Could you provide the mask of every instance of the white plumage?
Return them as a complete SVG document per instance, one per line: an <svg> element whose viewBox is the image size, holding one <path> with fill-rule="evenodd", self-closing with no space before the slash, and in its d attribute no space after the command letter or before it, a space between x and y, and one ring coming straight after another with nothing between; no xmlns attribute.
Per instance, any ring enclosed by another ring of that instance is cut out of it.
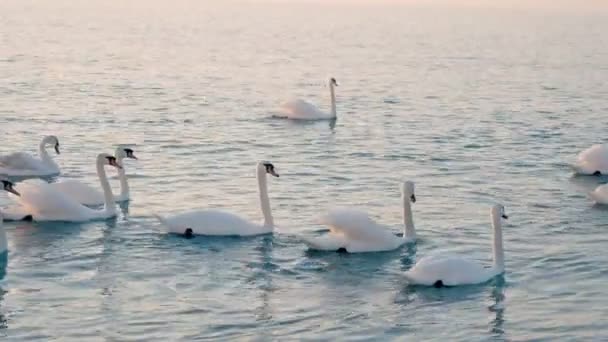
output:
<svg viewBox="0 0 608 342"><path fill-rule="evenodd" d="M591 175L599 173L604 175L608 174L608 146L604 145L596 144L578 154L576 164L575 162L574 168L577 173L584 175Z"/></svg>
<svg viewBox="0 0 608 342"><path fill-rule="evenodd" d="M39 146L39 158L34 157L27 153L23 152L18 152L7 155L0 156L0 174L15 177L40 177L58 175L60 171L59 167L53 160L46 150L46 146L50 145L54 146L56 153L59 154L59 142L56 136L45 136L42 140Z"/></svg>
<svg viewBox="0 0 608 342"><path fill-rule="evenodd" d="M335 92L334 87L338 85L337 81L333 77L329 81L331 104L331 108L330 112L326 112L322 111L312 104L306 101L299 99L289 101L283 104L280 109L281 113L276 116L296 120L330 120L335 119L337 115L336 111Z"/></svg>

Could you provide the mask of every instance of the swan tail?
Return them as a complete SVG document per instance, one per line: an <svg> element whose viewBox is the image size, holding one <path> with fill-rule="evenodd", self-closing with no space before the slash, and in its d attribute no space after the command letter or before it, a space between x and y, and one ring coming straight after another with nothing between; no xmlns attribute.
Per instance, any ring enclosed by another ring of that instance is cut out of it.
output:
<svg viewBox="0 0 608 342"><path fill-rule="evenodd" d="M153 214L154 217L162 224L168 227L169 225L167 219L162 216L158 214Z"/></svg>

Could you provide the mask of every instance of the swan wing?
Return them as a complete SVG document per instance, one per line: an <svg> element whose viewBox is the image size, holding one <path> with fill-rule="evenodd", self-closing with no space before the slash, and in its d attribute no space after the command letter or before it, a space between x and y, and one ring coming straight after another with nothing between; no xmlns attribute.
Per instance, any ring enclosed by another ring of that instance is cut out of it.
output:
<svg viewBox="0 0 608 342"><path fill-rule="evenodd" d="M585 174L592 174L599 170L602 173L608 173L608 146L604 145L596 144L585 150L579 153L577 157L577 161L574 167L578 173Z"/></svg>
<svg viewBox="0 0 608 342"><path fill-rule="evenodd" d="M89 185L76 180L64 180L59 182L50 184L51 187L57 191L67 196L84 205L100 205L104 204L104 197L103 193Z"/></svg>
<svg viewBox="0 0 608 342"><path fill-rule="evenodd" d="M15 204L1 209L1 215L4 219L6 221L19 221L24 220L27 216L31 215L26 208L20 205Z"/></svg>
<svg viewBox="0 0 608 342"><path fill-rule="evenodd" d="M83 206L78 202L59 192L52 188L48 183L38 180L27 180L17 184L15 188L20 194L20 196L12 196L28 213L32 215L33 219L39 221L63 221L80 222L100 217L99 212Z"/></svg>
<svg viewBox="0 0 608 342"><path fill-rule="evenodd" d="M352 208L337 208L329 211L326 215L321 218L321 223L329 226L332 233L338 233L343 235L348 239L352 240L373 241L383 241L398 238L385 227L380 225L370 218L366 212Z"/></svg>
<svg viewBox="0 0 608 342"><path fill-rule="evenodd" d="M329 118L329 115L321 111L314 105L306 101L300 99L296 99L285 103L281 106L281 110L282 114L281 117L285 117L291 119L307 120L311 120Z"/></svg>
<svg viewBox="0 0 608 342"><path fill-rule="evenodd" d="M248 236L268 233L272 232L272 227L266 227L254 224L239 216L231 213L219 210L201 210L187 212L168 217L157 217L167 228L170 233L184 234L187 228L192 229L193 233L199 235L224 236Z"/></svg>
<svg viewBox="0 0 608 342"><path fill-rule="evenodd" d="M438 255L421 258L414 267L404 273L407 280L413 284L431 286L440 281L447 286L453 286L471 284L478 284L486 281L495 275L491 268L487 268L475 261L458 256L444 255Z"/></svg>
<svg viewBox="0 0 608 342"><path fill-rule="evenodd" d="M309 249L323 251L336 251L342 248L347 248L348 242L343 235L339 234L328 234L318 237L302 237L303 242L307 245Z"/></svg>
<svg viewBox="0 0 608 342"><path fill-rule="evenodd" d="M40 160L35 158L27 153L22 152L18 152L7 155L0 156L0 168L4 169L13 170L37 170L41 168L42 164Z"/></svg>

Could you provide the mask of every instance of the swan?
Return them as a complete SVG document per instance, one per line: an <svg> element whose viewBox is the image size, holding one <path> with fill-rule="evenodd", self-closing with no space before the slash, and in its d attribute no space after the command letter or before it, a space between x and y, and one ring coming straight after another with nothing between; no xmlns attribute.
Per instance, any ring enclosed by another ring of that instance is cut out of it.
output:
<svg viewBox="0 0 608 342"><path fill-rule="evenodd" d="M8 251L7 236L3 226L3 217L1 211L0 213L0 255L4 254ZM1 182L3 186L3 190L4 190L17 196L21 195L15 190L13 186L15 185L9 181L5 180L1 180L0 182Z"/></svg>
<svg viewBox="0 0 608 342"><path fill-rule="evenodd" d="M608 205L608 184L603 184L599 186L598 186L595 190L589 193L590 198L596 202L596 203L601 204Z"/></svg>
<svg viewBox="0 0 608 342"><path fill-rule="evenodd" d="M58 191L44 181L36 179L27 180L17 184L16 188L21 196L14 199L21 205L16 210L12 208L5 209L6 218L17 219L29 219L37 221L51 221L84 222L97 219L104 219L115 217L117 213L113 194L105 172L104 165L110 165L117 168L121 168L115 157L104 153L98 155L96 163L98 176L104 193L104 200L105 204L103 209L99 210L92 209L81 204L74 199Z"/></svg>
<svg viewBox="0 0 608 342"><path fill-rule="evenodd" d="M377 252L395 250L404 244L416 241L416 235L411 205L416 202L414 183L410 181L402 182L401 189L403 208L403 237L396 236L388 227L376 223L364 212L356 209L346 208L334 209L321 219L322 223L330 226L330 232L322 237L303 239L310 249L328 251L345 251L350 253L363 252Z"/></svg>
<svg viewBox="0 0 608 342"><path fill-rule="evenodd" d="M596 144L578 154L576 163L573 165L576 172L583 175L608 175L608 146L604 145Z"/></svg>
<svg viewBox="0 0 608 342"><path fill-rule="evenodd" d="M160 222L165 226L170 233L184 234L188 237L195 235L226 236L250 236L271 233L274 228L274 222L272 217L267 189L267 184L266 173L278 178L280 176L275 171L274 165L270 162L262 161L257 164L256 169L256 174L258 182L259 190L260 203L264 221L262 225L253 223L237 215L219 210L210 209L208 210L197 210L183 213L168 217L163 217L159 215L155 215Z"/></svg>
<svg viewBox="0 0 608 342"><path fill-rule="evenodd" d="M64 180L59 182L50 184L51 187L84 205L91 206L95 206L104 204L104 194L100 191L89 185L76 180ZM137 159L132 149L128 148L118 147L115 152L115 157L117 161L122 167L118 169L121 191L119 195L114 196L114 200L117 202L122 202L130 200L130 195L128 182L123 163L124 158Z"/></svg>
<svg viewBox="0 0 608 342"><path fill-rule="evenodd" d="M27 153L23 152L18 152L7 155L0 156L0 174L1 174L11 177L41 177L57 175L60 173L60 168L53 160L46 150L46 146L50 145L54 146L55 152L60 155L59 145L59 141L56 136L50 135L52 136L45 136L39 145L39 159L34 157Z"/></svg>
<svg viewBox="0 0 608 342"><path fill-rule="evenodd" d="M312 104L306 101L298 99L286 102L281 107L282 114L277 115L277 117L299 120L331 120L336 118L336 109L335 92L334 87L339 85L334 77L329 79L329 84L331 100L331 112L329 113L322 111Z"/></svg>
<svg viewBox="0 0 608 342"><path fill-rule="evenodd" d="M483 283L504 272L504 255L502 233L502 224L501 219L508 219L503 205L497 204L491 208L491 214L493 229L493 265L490 267L486 267L478 262L461 256L441 255L428 256L421 259L409 270L405 272L405 278L412 284L440 287L446 286L469 285Z"/></svg>

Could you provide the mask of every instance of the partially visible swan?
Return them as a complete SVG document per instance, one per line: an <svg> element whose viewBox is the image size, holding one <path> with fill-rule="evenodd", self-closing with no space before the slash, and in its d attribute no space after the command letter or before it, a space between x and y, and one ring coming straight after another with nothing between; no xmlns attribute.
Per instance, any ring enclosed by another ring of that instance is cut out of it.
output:
<svg viewBox="0 0 608 342"><path fill-rule="evenodd" d="M574 166L577 173L584 175L608 175L608 146L606 145L595 144L589 148L579 153L577 157L577 161Z"/></svg>
<svg viewBox="0 0 608 342"><path fill-rule="evenodd" d="M334 87L339 85L338 84L334 77L329 79L329 84L331 100L331 110L329 113L322 111L312 104L306 101L298 99L284 103L281 107L282 114L277 115L277 117L299 120L330 120L336 118L336 104Z"/></svg>
<svg viewBox="0 0 608 342"><path fill-rule="evenodd" d="M84 205L93 206L104 204L104 194L100 191L89 185L73 179L70 179L50 184L51 187ZM124 158L137 159L132 149L128 148L118 147L115 152L115 157L117 161L122 167L118 169L121 191L119 195L114 196L114 200L117 202L122 202L130 200L130 194L128 182L123 163Z"/></svg>
<svg viewBox="0 0 608 342"><path fill-rule="evenodd" d="M50 136L45 136L39 145L39 158L36 158L25 152L18 152L7 155L0 156L0 174L16 177L40 177L56 175L60 173L59 167L53 160L46 150L46 146L50 145L54 146L55 152L60 155L59 146L59 141L57 137L52 135Z"/></svg>
<svg viewBox="0 0 608 342"><path fill-rule="evenodd" d="M6 232L3 226L3 217L1 211L0 214L0 254L5 254L8 250L8 248ZM13 188L13 183L10 183L12 182L6 180L2 180L1 182L3 186L3 190L4 190L17 196L21 195Z"/></svg>
<svg viewBox="0 0 608 342"><path fill-rule="evenodd" d="M4 209L7 218L16 219L23 219L28 218L37 221L54 221L83 222L98 219L104 219L113 217L117 215L114 198L105 171L104 166L109 165L120 168L115 157L108 154L103 153L98 155L96 163L99 179L104 192L104 209L97 210L84 206L77 201L56 190L49 184L41 180L36 179L32 179L21 182L16 187L21 196L14 199L21 205L14 212L14 214L10 215L13 208Z"/></svg>
<svg viewBox="0 0 608 342"><path fill-rule="evenodd" d="M253 223L237 215L224 211L211 209L207 210L197 210L183 213L168 217L163 217L155 215L166 228L171 233L183 234L187 236L198 235L231 236L249 236L270 233L274 230L274 222L271 212L267 188L267 180L266 173L279 178L272 163L268 162L259 162L256 167L256 173L259 189L260 203L264 221L262 225Z"/></svg>
<svg viewBox="0 0 608 342"><path fill-rule="evenodd" d="M501 219L508 219L503 205L497 204L491 210L491 215L493 227L493 266L487 267L480 263L462 256L440 255L428 256L421 259L409 270L405 272L405 278L412 284L440 287L445 286L453 286L483 283L504 272L504 255L502 233L502 224Z"/></svg>
<svg viewBox="0 0 608 342"><path fill-rule="evenodd" d="M330 251L344 250L349 253L390 251L398 248L405 243L416 241L416 235L411 205L416 202L414 182L406 181L401 186L401 190L403 206L403 237L396 236L388 227L379 224L370 218L365 212L354 209L347 208L331 210L328 215L322 217L322 222L330 227L330 232L322 237L312 238L304 238L304 242L312 249Z"/></svg>
<svg viewBox="0 0 608 342"><path fill-rule="evenodd" d="M595 189L595 190L589 193L589 195L596 203L608 205L608 184L603 184L599 186Z"/></svg>

